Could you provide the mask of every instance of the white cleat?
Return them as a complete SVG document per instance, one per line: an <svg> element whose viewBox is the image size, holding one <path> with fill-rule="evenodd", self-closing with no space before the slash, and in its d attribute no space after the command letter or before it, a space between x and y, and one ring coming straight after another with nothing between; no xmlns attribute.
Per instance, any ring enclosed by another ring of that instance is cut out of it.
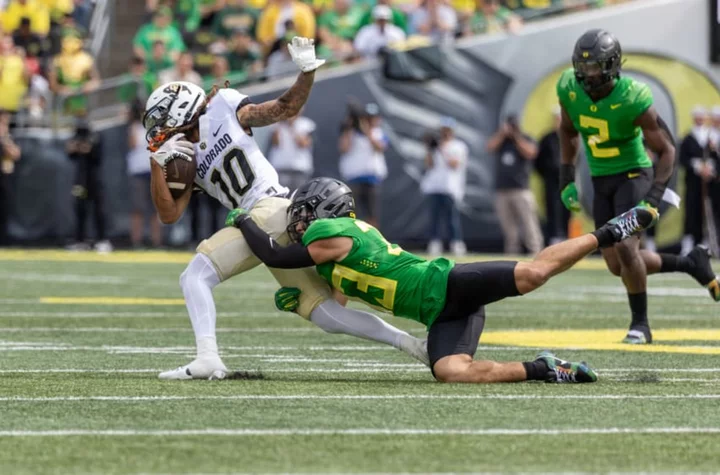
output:
<svg viewBox="0 0 720 475"><path fill-rule="evenodd" d="M402 339L399 349L406 353L413 358L419 361L429 368L430 362L427 347L427 341L412 337Z"/></svg>
<svg viewBox="0 0 720 475"><path fill-rule="evenodd" d="M218 356L206 358L198 358L187 365L179 367L173 370L166 371L159 374L159 379L164 380L189 380L194 379L221 380L225 378L229 371Z"/></svg>

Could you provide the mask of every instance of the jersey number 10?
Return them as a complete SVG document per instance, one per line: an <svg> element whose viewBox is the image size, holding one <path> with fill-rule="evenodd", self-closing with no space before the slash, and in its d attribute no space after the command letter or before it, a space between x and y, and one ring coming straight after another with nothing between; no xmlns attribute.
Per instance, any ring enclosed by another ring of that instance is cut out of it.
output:
<svg viewBox="0 0 720 475"><path fill-rule="evenodd" d="M248 162L247 158L242 150L235 148L227 152L223 159L223 170L214 169L211 175L211 181L214 185L219 186L220 189L235 209L243 196L252 186L255 176L253 171Z"/></svg>

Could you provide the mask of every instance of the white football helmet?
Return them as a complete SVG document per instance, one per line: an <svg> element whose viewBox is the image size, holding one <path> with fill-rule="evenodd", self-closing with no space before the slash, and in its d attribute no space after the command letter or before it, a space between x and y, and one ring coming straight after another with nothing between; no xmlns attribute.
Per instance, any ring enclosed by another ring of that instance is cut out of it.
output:
<svg viewBox="0 0 720 475"><path fill-rule="evenodd" d="M148 142L152 141L159 131L165 128L179 127L188 124L207 96L202 88L189 82L175 81L161 86L154 90L147 100L143 120L143 124Z"/></svg>

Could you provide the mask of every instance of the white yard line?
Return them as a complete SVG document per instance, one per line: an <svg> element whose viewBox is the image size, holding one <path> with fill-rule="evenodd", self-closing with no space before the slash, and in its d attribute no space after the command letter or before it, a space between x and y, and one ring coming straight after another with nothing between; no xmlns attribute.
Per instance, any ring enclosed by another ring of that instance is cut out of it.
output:
<svg viewBox="0 0 720 475"><path fill-rule="evenodd" d="M330 368L291 368L271 369L263 368L233 369L233 371L242 371L266 373L402 373L415 372L430 373L427 367L418 366L417 368L406 368L400 369L392 367L384 368L348 368L344 369ZM169 367L160 369L125 369L121 370L107 369L78 369L74 368L66 369L61 368L41 369L0 369L0 374L32 374L55 373L62 374L66 373L109 374L117 373L132 374L158 373L172 368Z"/></svg>
<svg viewBox="0 0 720 475"><path fill-rule="evenodd" d="M609 368L597 369L596 371L600 373L628 373L628 374L641 372L663 372L694 373L699 373L720 372L720 366L715 368Z"/></svg>
<svg viewBox="0 0 720 475"><path fill-rule="evenodd" d="M520 400L619 400L630 399L653 400L711 400L720 399L720 394L684 394L667 395L608 394L596 395L540 395L528 394L514 395L498 394L482 395L478 394L460 395L447 394L365 395L323 395L300 394L296 395L240 395L218 396L209 395L195 396L63 396L41 397L0 397L0 402L69 402L92 401L119 402L154 402L177 401L216 400L266 400L270 401L293 400L335 400L352 401L375 400Z"/></svg>
<svg viewBox="0 0 720 475"><path fill-rule="evenodd" d="M64 333L164 333L192 333L192 328L189 326L185 327L163 328L134 328L112 327L70 327L66 328L60 327L29 327L25 328L13 327L0 327L0 333L51 333L55 332ZM238 328L217 328L215 332L222 333L296 333L317 332L322 331L314 326L305 328L298 327Z"/></svg>
<svg viewBox="0 0 720 475"><path fill-rule="evenodd" d="M183 310L179 310L175 312L74 312L34 312L30 311L8 312L4 311L0 313L0 318L14 318L18 317L27 318L69 318L78 319L101 318L182 318L187 321L187 313ZM285 312L219 312L217 317L222 318L298 318L296 315ZM50 304L41 304L35 300L30 303L46 306ZM0 305L4 303L0 300Z"/></svg>
<svg viewBox="0 0 720 475"><path fill-rule="evenodd" d="M239 371L270 373L380 373L387 372L398 373L429 372L428 368L419 364L408 364L378 363L370 362L366 364L358 362L358 367L351 367L349 362L346 368L301 368L295 367L273 368L258 368L232 369ZM158 369L125 369L71 368L21 369L0 369L0 374L41 374L45 373L70 374L74 373L101 374L134 374L157 373L171 369L167 367ZM689 368L681 369L664 368L666 369L645 370L641 371L649 371L685 373L693 373L714 372L719 370L712 368ZM662 378L658 379L657 383L668 382L703 382L714 383L720 379L684 378ZM636 379L628 378L624 375L610 375L607 379L615 381L636 381ZM600 378L602 378L608 370L599 370ZM272 359L267 357L266 363L274 363ZM253 355L257 357L263 357L263 355ZM244 356L237 355L238 359Z"/></svg>
<svg viewBox="0 0 720 475"><path fill-rule="evenodd" d="M335 436L339 435L352 436L369 436L382 435L431 436L454 435L478 436L575 435L664 434L720 434L720 427L662 427L614 428L574 428L540 429L418 429L409 428L389 429L372 429L364 428L342 429L208 429L194 430L87 430L7 431L0 431L0 437L50 437L83 436L200 436L206 435L219 436Z"/></svg>

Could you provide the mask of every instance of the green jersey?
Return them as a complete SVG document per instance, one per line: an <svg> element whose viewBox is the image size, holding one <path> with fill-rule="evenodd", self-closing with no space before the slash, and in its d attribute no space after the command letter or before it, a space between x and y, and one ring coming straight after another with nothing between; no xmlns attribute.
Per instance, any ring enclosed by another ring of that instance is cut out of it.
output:
<svg viewBox="0 0 720 475"><path fill-rule="evenodd" d="M654 165L646 152L643 143L641 128L634 124L635 120L653 104L652 93L647 85L628 77L619 78L611 93L606 97L596 102L591 99L576 79L572 68L563 72L557 84L557 93L561 104L582 136L592 177L619 174L635 168L650 168Z"/></svg>
<svg viewBox="0 0 720 475"><path fill-rule="evenodd" d="M302 239L304 246L316 241L336 237L348 237L353 239L352 249L342 261L324 263L317 266L317 271L331 286L350 298L361 301L375 308L391 312L396 316L408 318L424 324L429 328L445 306L448 276L455 262L442 258L428 261L403 250L398 246L390 244L377 229L362 221L350 218L318 219L309 226Z"/></svg>

